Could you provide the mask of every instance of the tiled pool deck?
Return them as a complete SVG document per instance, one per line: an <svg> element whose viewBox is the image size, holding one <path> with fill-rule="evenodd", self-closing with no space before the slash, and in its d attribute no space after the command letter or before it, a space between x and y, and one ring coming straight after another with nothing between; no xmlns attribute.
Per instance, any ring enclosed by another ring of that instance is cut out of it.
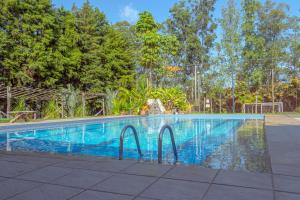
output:
<svg viewBox="0 0 300 200"><path fill-rule="evenodd" d="M191 167L143 163L131 160L122 161L102 158L62 156L57 155L24 153L12 153L0 152L0 199L27 200L63 200L67 199L76 200L162 200L300 200L300 121L291 116L267 116L267 122L266 129L269 152L271 157L272 173L268 174L218 170L199 167Z"/></svg>

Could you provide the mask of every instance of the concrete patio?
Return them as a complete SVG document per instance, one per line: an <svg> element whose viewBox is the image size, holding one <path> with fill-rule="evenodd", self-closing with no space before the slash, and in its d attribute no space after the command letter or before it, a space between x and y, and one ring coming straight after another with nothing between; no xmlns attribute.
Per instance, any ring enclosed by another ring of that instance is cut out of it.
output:
<svg viewBox="0 0 300 200"><path fill-rule="evenodd" d="M271 159L272 173L268 174L237 171L216 170L200 167L192 167L143 163L131 160L122 161L95 157L76 157L44 154L0 152L0 199L25 200L63 200L67 199L76 200L162 200L276 200L300 200L300 121L292 116L267 116L266 130L269 152Z"/></svg>

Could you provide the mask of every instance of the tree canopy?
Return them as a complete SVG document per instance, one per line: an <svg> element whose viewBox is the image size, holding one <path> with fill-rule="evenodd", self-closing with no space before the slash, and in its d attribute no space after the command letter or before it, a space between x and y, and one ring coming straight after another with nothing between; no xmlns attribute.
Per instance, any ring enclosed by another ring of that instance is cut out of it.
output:
<svg viewBox="0 0 300 200"><path fill-rule="evenodd" d="M300 66L300 17L291 15L289 5L268 0L262 2L257 0L242 0L238 6L239 1L227 0L219 19L215 15L216 0L179 0L169 10L170 16L163 22L157 22L150 11L141 12L136 23L121 21L114 24L110 23L101 9L93 6L87 1L80 7L73 6L71 10L54 7L51 0L0 0L0 84L15 86L28 86L36 88L60 89L72 87L76 90L87 92L105 92L122 103L119 108L138 110L134 105L142 106L141 98L159 91L179 91L175 94L180 94L184 91L184 98L198 106L200 111L205 111L205 99L210 99L215 110L229 111L236 105L239 112L242 103L253 101L253 96L258 96L259 101L284 101L286 107L293 111L298 105ZM130 95L135 96L138 103L132 102Z"/></svg>

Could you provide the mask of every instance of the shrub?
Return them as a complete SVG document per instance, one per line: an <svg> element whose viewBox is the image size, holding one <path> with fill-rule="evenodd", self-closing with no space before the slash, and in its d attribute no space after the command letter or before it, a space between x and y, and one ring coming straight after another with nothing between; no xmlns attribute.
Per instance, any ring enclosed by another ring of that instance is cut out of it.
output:
<svg viewBox="0 0 300 200"><path fill-rule="evenodd" d="M296 112L299 113L300 113L300 107L299 105L296 109Z"/></svg>
<svg viewBox="0 0 300 200"><path fill-rule="evenodd" d="M43 113L43 117L46 118L59 118L60 116L60 107L57 105L55 100L50 100L46 105L43 110L42 113Z"/></svg>
<svg viewBox="0 0 300 200"><path fill-rule="evenodd" d="M25 111L26 109L25 99L21 98L19 99L18 99L15 106L14 107L13 111Z"/></svg>
<svg viewBox="0 0 300 200"><path fill-rule="evenodd" d="M158 88L151 91L150 90L149 98L158 99L160 99L164 105L167 111L171 111L174 108L178 108L183 111L185 111L189 110L190 107L188 102L187 99L186 95L181 89L177 87L172 87L174 88Z"/></svg>

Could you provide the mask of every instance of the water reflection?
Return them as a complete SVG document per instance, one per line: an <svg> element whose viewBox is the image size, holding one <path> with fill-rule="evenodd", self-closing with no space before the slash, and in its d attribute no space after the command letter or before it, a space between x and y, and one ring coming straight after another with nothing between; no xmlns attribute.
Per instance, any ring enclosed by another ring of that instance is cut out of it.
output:
<svg viewBox="0 0 300 200"><path fill-rule="evenodd" d="M263 125L263 121L259 120L246 120L243 124L237 131L235 134L231 134L231 139L228 140L222 145L207 158L203 164L204 166L213 168L222 169L245 170L249 171L262 172L271 172L270 163L270 159L267 151L265 135Z"/></svg>

